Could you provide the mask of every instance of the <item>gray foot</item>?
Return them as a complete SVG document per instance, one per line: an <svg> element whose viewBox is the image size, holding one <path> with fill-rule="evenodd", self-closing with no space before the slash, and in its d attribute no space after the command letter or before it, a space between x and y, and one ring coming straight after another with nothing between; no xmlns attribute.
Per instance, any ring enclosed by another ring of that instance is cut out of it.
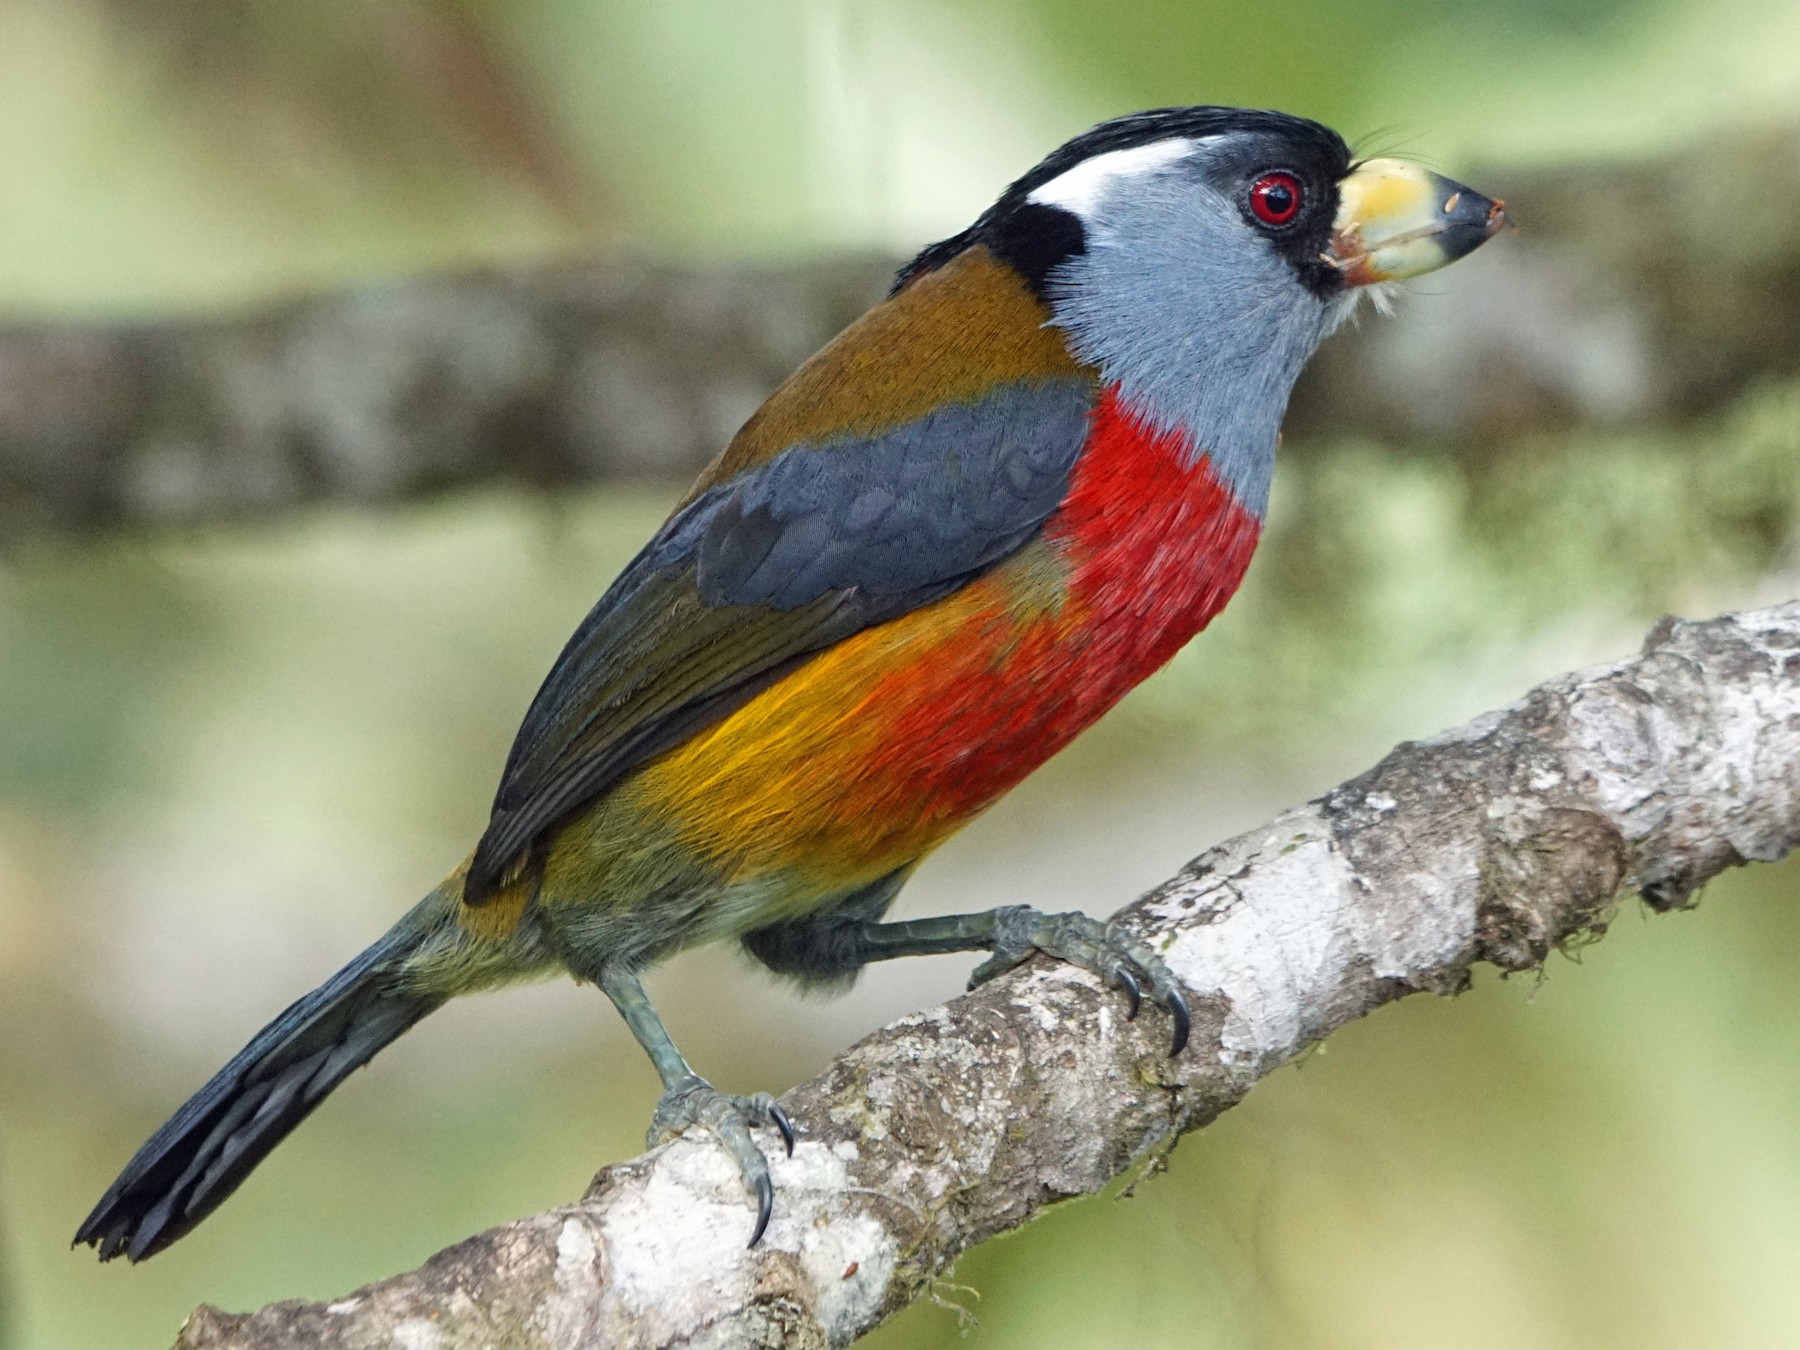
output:
<svg viewBox="0 0 1800 1350"><path fill-rule="evenodd" d="M1136 1018L1146 986L1154 1000L1167 1009L1173 1022L1171 1055L1179 1055L1189 1039L1191 1016L1180 986L1162 960L1145 944L1108 924L1078 912L1047 914L1028 906L1011 906L995 911L992 954L971 973L970 989L1012 969L1039 952L1088 970L1123 991L1128 1001L1128 1018Z"/></svg>
<svg viewBox="0 0 1800 1350"><path fill-rule="evenodd" d="M773 1188L765 1156L750 1134L751 1126L771 1126L780 1132L788 1155L792 1157L795 1141L793 1125L768 1092L745 1096L721 1093L695 1074L671 1083L660 1099L647 1134L647 1143L651 1148L676 1137L693 1125L702 1125L715 1134L738 1165L745 1184L757 1198L758 1210L754 1230L748 1245L755 1248L763 1236L772 1214Z"/></svg>

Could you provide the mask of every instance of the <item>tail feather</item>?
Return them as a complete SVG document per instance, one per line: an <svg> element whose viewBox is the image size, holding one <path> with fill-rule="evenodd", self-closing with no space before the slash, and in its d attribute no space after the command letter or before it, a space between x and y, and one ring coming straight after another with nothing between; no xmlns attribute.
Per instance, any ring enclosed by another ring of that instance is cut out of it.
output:
<svg viewBox="0 0 1800 1350"><path fill-rule="evenodd" d="M416 940L398 928L274 1019L142 1146L79 1229L74 1242L95 1245L102 1261L123 1254L136 1262L156 1253L190 1231L231 1194L257 1164L346 1077L443 1002L442 997L394 992L383 979Z"/></svg>

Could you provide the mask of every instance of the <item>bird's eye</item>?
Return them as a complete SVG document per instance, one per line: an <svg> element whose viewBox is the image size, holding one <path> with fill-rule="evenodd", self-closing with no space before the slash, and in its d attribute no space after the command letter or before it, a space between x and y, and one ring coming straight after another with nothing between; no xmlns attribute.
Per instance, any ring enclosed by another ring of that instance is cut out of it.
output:
<svg viewBox="0 0 1800 1350"><path fill-rule="evenodd" d="M1249 187L1249 209L1256 219L1267 226L1280 227L1291 223L1300 212L1303 199L1302 187L1295 175L1285 172L1271 172L1260 177Z"/></svg>

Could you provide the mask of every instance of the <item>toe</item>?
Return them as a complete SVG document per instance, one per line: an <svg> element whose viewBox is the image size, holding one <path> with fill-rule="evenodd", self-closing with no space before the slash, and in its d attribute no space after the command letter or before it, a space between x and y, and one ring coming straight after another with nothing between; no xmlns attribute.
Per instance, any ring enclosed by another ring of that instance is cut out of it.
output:
<svg viewBox="0 0 1800 1350"><path fill-rule="evenodd" d="M758 1208L749 1246L755 1247L764 1236L773 1212L774 1190L766 1157L751 1135L751 1125L770 1125L779 1131L789 1155L793 1153L795 1134L791 1121L768 1093L745 1097L721 1093L696 1076L670 1085L656 1109L648 1136L651 1147L675 1137L693 1125L702 1125L718 1139L737 1165L745 1187L755 1196Z"/></svg>
<svg viewBox="0 0 1800 1350"><path fill-rule="evenodd" d="M1162 1001L1169 1012L1173 1023L1171 1057L1178 1057L1188 1044L1191 1030L1191 1015L1187 1001L1179 989L1171 987L1164 995Z"/></svg>
<svg viewBox="0 0 1800 1350"><path fill-rule="evenodd" d="M1124 994L1127 1000L1127 1020L1135 1020L1141 1008L1142 994L1140 983L1127 964L1120 962L1115 967L1113 973L1114 982Z"/></svg>
<svg viewBox="0 0 1800 1350"><path fill-rule="evenodd" d="M1038 951L1092 972L1124 994L1128 1020L1137 1018L1146 989L1172 1019L1171 1055L1179 1055L1188 1042L1191 1030L1190 1010L1177 982L1161 958L1145 943L1118 927L1078 912L1046 914L1020 905L997 912L992 955L974 970L969 983L972 988L1016 966Z"/></svg>
<svg viewBox="0 0 1800 1350"><path fill-rule="evenodd" d="M1129 972L1133 983L1147 986L1154 1000L1167 1010L1172 1020L1171 1056L1179 1055L1188 1043L1191 1031L1191 1013L1180 985L1162 959L1147 944L1109 925L1106 934L1106 944ZM1138 997L1120 981L1130 1003L1129 1016L1135 1017L1139 1004Z"/></svg>
<svg viewBox="0 0 1800 1350"><path fill-rule="evenodd" d="M781 1135L787 1156L792 1157L795 1149L796 1135L791 1121L784 1111L777 1104L771 1103L768 1109L771 1120Z"/></svg>
<svg viewBox="0 0 1800 1350"><path fill-rule="evenodd" d="M757 1215L753 1231L747 1246L752 1249L758 1246L764 1235L772 1216L773 1204L773 1187L770 1177L765 1173L756 1181Z"/></svg>

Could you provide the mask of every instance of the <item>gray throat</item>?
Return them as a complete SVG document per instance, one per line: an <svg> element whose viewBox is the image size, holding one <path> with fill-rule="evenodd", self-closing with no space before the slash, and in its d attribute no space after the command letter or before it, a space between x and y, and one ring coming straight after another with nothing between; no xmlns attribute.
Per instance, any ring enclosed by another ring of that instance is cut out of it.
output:
<svg viewBox="0 0 1800 1350"><path fill-rule="evenodd" d="M1109 211L1105 201L1084 222L1087 251L1060 264L1048 278L1054 320L1079 358L1097 367L1108 385L1117 384L1126 409L1158 431L1182 433L1246 507L1260 517L1266 510L1279 429L1293 384L1320 341L1335 327L1341 308L1307 292L1288 263L1247 227L1233 203L1176 172L1134 183L1129 213Z"/></svg>

